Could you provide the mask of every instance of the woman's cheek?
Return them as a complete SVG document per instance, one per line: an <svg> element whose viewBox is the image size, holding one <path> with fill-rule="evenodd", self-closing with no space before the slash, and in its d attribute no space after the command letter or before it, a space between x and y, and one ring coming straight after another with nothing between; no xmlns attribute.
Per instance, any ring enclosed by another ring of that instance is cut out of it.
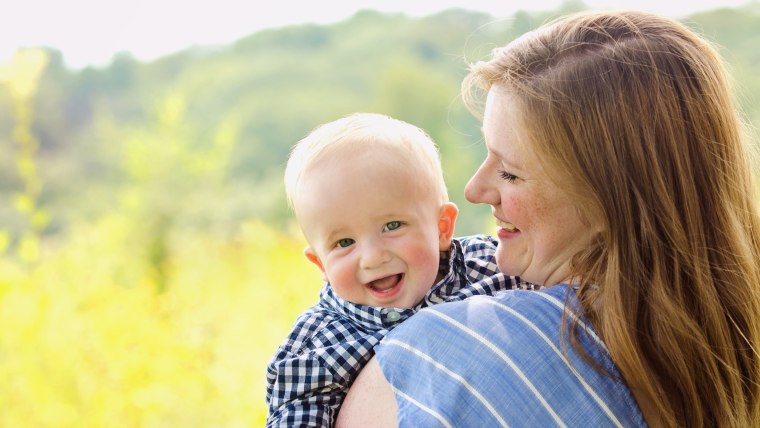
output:
<svg viewBox="0 0 760 428"><path fill-rule="evenodd" d="M524 227L523 224L525 219L523 214L527 208L528 202L518 196L508 196L504 201L502 205L502 211L506 221L513 223L517 227L521 229Z"/></svg>

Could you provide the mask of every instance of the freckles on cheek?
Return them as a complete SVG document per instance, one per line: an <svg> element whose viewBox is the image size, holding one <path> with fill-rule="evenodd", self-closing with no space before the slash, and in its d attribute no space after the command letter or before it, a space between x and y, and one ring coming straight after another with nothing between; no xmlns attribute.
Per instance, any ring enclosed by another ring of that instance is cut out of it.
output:
<svg viewBox="0 0 760 428"><path fill-rule="evenodd" d="M520 207L522 203L519 197L509 196L502 199L501 204L501 208L504 214L510 217L510 213L514 213Z"/></svg>
<svg viewBox="0 0 760 428"><path fill-rule="evenodd" d="M506 216L506 220L515 223L521 229L526 227L528 222L529 224L533 215L537 208L534 202L528 199L514 196L511 196L504 199L502 207L503 214Z"/></svg>

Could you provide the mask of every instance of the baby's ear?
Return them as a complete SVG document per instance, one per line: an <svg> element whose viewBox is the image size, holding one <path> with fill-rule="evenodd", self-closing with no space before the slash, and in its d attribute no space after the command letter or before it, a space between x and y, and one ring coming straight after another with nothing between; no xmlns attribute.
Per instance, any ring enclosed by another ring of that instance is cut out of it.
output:
<svg viewBox="0 0 760 428"><path fill-rule="evenodd" d="M438 220L439 246L440 251L449 251L455 228L455 224L458 214L458 208L453 202L447 202L441 207Z"/></svg>
<svg viewBox="0 0 760 428"><path fill-rule="evenodd" d="M324 281L328 281L325 270L321 261L316 253L311 248L307 246L304 250L304 254L309 261L313 263L319 268L322 273L322 278Z"/></svg>

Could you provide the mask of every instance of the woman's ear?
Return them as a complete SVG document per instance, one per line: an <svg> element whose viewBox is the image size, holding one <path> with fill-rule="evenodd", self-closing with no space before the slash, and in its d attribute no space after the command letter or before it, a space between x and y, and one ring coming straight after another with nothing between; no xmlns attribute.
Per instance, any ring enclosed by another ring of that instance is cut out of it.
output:
<svg viewBox="0 0 760 428"><path fill-rule="evenodd" d="M304 254L309 261L313 263L319 268L322 273L322 279L325 281L329 281L326 274L325 270L321 261L317 254L311 248L307 246L304 250Z"/></svg>
<svg viewBox="0 0 760 428"><path fill-rule="evenodd" d="M447 202L441 207L439 215L438 224L439 247L440 251L449 251L454 232L456 220L458 215L458 208L453 202Z"/></svg>

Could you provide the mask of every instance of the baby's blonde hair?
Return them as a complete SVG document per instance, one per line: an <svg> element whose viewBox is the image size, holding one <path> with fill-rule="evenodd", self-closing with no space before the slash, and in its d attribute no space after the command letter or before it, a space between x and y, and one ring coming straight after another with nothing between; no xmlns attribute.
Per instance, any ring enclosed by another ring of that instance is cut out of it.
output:
<svg viewBox="0 0 760 428"><path fill-rule="evenodd" d="M380 148L397 150L399 162L403 161L415 165L414 175L419 178L423 189L432 194L437 193L441 204L448 202L448 194L442 171L438 147L425 131L409 123L380 114L368 113L355 113L319 126L294 145L287 163L284 176L286 193L289 205L295 211L299 185L310 168L319 161L331 156Z"/></svg>

